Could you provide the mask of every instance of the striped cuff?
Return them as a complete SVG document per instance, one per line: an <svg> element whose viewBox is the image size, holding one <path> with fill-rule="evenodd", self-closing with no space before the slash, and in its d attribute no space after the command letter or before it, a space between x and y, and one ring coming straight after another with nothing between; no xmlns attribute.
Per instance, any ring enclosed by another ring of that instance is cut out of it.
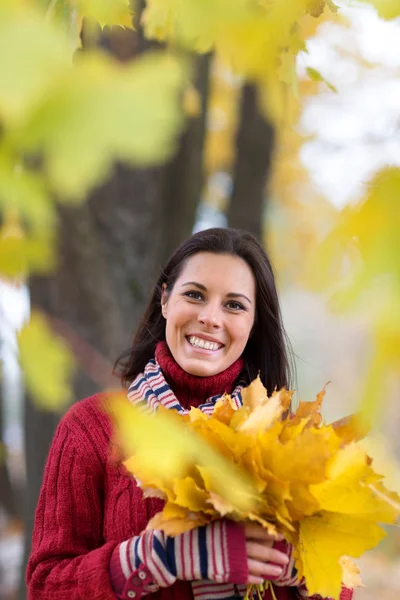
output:
<svg viewBox="0 0 400 600"><path fill-rule="evenodd" d="M114 550L110 563L110 578L113 589L120 600L137 599L155 591L160 587L167 587L173 584L177 579L186 581L207 580L213 584L230 583L246 583L248 576L245 545L244 527L231 521L222 520L186 532L173 538L165 535L162 531L147 531L120 544ZM205 598L200 592L199 597Z"/></svg>
<svg viewBox="0 0 400 600"><path fill-rule="evenodd" d="M273 548L287 555L290 561L285 566L284 564L282 572L279 576L271 577L269 578L274 584L280 587L295 587L300 586L301 582L298 578L298 574L297 570L294 565L293 548L292 544L288 543L286 540L278 541L273 543Z"/></svg>

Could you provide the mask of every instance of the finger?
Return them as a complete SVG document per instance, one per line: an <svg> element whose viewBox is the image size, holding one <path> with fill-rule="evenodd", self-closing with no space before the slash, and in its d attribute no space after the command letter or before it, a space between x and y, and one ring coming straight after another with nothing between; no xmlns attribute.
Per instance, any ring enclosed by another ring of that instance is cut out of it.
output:
<svg viewBox="0 0 400 600"><path fill-rule="evenodd" d="M247 582L247 584L258 585L262 584L264 581L264 579L260 577L252 576L249 575Z"/></svg>
<svg viewBox="0 0 400 600"><path fill-rule="evenodd" d="M253 577L260 578L263 580L273 577L279 577L282 573L282 568L276 565L271 564L258 561L250 558L247 562L249 577Z"/></svg>
<svg viewBox="0 0 400 600"><path fill-rule="evenodd" d="M269 534L267 530L264 527L257 523L251 522L245 522L245 531L246 537L253 539L271 540L272 543L277 540L283 540L284 536L280 533L273 535Z"/></svg>
<svg viewBox="0 0 400 600"><path fill-rule="evenodd" d="M279 565L286 565L289 561L289 557L285 554L264 544L259 543L255 541L246 541L246 549L247 557L251 558L264 563L271 562L276 563Z"/></svg>

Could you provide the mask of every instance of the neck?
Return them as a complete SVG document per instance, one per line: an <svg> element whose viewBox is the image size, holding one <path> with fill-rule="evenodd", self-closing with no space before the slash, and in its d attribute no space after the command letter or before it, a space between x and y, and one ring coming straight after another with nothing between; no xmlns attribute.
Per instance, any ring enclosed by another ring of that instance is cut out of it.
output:
<svg viewBox="0 0 400 600"><path fill-rule="evenodd" d="M156 347L155 357L163 373L165 378L179 401L184 408L195 407L203 403L212 396L225 393L231 393L235 386L237 380L244 367L244 362L242 358L238 359L224 371L215 375L207 377L199 377L186 372L180 367L173 357L166 342L159 342Z"/></svg>

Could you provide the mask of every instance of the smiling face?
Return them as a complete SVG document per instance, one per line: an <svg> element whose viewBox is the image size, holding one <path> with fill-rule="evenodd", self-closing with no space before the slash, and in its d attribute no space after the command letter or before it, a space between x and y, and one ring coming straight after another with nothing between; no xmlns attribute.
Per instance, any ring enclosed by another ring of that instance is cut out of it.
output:
<svg viewBox="0 0 400 600"><path fill-rule="evenodd" d="M230 366L242 355L254 324L256 287L253 273L247 263L239 257L230 255L201 252L188 259L170 292L162 291L162 313L166 321L166 341L175 360L186 372L199 376L209 376L218 374Z"/></svg>

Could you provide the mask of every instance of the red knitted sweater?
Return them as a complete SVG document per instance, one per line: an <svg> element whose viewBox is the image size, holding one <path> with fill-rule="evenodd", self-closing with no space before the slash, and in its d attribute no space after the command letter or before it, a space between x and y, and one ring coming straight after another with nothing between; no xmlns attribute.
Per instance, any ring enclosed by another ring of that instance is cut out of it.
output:
<svg viewBox="0 0 400 600"><path fill-rule="evenodd" d="M28 563L27 574L28 596L30 600L117 600L109 578L109 564L114 549L118 544L143 531L149 520L163 505L158 499L144 499L133 478L117 467L114 456L119 455L118 450L109 444L112 432L110 420L102 411L105 396L96 395L74 404L59 423L49 454L35 519L31 556ZM175 363L165 345L160 344L155 355L166 377L183 407L198 406L211 396L225 391L231 392L244 364L241 359L218 376L203 378L190 376ZM151 595L155 600L189 600L193 599L190 582L177 581L174 585Z"/></svg>
<svg viewBox="0 0 400 600"><path fill-rule="evenodd" d="M27 570L28 599L34 600L116 600L109 576L110 558L118 544L142 532L150 519L163 505L158 499L144 499L133 478L118 466L114 457L120 453L110 443L112 431L110 420L101 410L106 396L95 395L73 405L59 424L50 450L37 509L32 544L32 551ZM202 378L191 376L184 372L172 358L165 344L157 346L156 357L168 382L184 407L197 406L211 396L225 391L231 392L243 366L241 358L224 372L214 377ZM177 581L172 587L163 588L151 595L154 600L193 600L190 582ZM277 600L288 600L294 597L290 588L275 588ZM269 591L265 598L271 598Z"/></svg>

